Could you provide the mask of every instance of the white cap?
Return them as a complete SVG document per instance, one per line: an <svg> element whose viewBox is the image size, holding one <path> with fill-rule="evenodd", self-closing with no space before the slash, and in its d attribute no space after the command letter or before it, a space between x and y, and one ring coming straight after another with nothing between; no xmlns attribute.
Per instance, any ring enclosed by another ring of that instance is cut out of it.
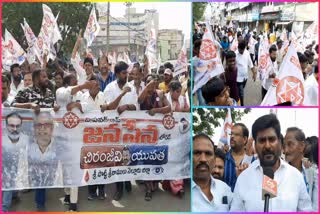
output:
<svg viewBox="0 0 320 214"><path fill-rule="evenodd" d="M172 75L172 73L171 69L167 68L166 68L164 72L164 74Z"/></svg>

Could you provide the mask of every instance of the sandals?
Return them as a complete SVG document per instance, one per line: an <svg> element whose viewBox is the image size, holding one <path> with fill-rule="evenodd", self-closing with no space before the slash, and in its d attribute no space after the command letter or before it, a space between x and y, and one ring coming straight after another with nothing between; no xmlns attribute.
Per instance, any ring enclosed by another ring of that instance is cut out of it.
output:
<svg viewBox="0 0 320 214"><path fill-rule="evenodd" d="M152 192L148 192L150 191L146 192L145 197L146 202L147 201L151 201L152 197Z"/></svg>

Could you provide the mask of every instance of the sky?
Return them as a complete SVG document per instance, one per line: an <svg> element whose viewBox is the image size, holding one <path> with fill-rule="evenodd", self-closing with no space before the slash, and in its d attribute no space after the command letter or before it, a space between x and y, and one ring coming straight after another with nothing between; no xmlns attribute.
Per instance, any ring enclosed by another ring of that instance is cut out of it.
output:
<svg viewBox="0 0 320 214"><path fill-rule="evenodd" d="M156 9L159 14L159 29L175 29L182 30L184 34L186 39L190 38L191 28L191 2L146 2L148 3L140 2L134 2L132 6L136 8L136 12L141 13L146 9ZM126 7L125 7L124 3L110 3L110 12L111 16L116 17L124 17ZM108 3L97 3L100 5L105 5Z"/></svg>
<svg viewBox="0 0 320 214"><path fill-rule="evenodd" d="M287 128L291 127L296 126L301 129L302 129L306 137L313 136L318 136L318 121L319 113L317 108L277 108L277 116L280 122L281 126L281 132L284 136ZM248 127L249 131L249 135L251 136L251 129L253 124L255 120L264 115L270 113L270 108L251 108L251 112L242 117L241 121L236 121L243 123ZM215 142L219 142L221 131L221 127L215 128L215 134L212 139ZM223 120L221 120L221 124L223 124Z"/></svg>

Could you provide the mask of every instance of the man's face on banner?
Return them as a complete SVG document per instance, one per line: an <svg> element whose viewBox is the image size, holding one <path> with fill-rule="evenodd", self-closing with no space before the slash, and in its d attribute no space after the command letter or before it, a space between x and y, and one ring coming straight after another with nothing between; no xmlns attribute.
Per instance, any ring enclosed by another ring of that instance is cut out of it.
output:
<svg viewBox="0 0 320 214"><path fill-rule="evenodd" d="M37 143L40 146L47 146L50 144L53 132L54 125L53 123L53 119L47 116L49 115L47 114L40 113L38 117L36 119L34 126L34 130Z"/></svg>
<svg viewBox="0 0 320 214"><path fill-rule="evenodd" d="M7 121L7 126L8 136L12 143L16 143L19 139L21 130L22 122L20 118L15 116L11 116L13 117L9 117Z"/></svg>

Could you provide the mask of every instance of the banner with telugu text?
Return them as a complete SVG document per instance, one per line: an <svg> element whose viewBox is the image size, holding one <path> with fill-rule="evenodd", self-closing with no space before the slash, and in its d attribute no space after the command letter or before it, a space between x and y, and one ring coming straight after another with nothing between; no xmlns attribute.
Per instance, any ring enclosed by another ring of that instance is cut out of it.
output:
<svg viewBox="0 0 320 214"><path fill-rule="evenodd" d="M36 116L32 110L12 108L2 108L2 190L12 190L34 188L51 188L113 183L113 182L133 180L169 180L190 178L190 113L174 113L170 115L157 114L151 117L144 111L125 112L120 115L115 111L107 111L103 113L96 111L83 114L76 112L59 111L55 113L51 111L42 111Z"/></svg>

